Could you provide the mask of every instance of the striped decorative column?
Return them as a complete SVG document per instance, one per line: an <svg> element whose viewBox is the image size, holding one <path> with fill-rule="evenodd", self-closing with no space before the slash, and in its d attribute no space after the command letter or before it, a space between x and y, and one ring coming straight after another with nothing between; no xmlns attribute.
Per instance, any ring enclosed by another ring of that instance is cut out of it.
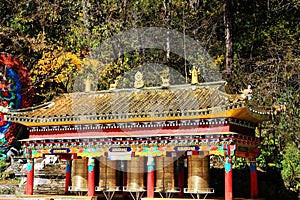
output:
<svg viewBox="0 0 300 200"><path fill-rule="evenodd" d="M256 159L254 158L250 160L250 188L251 198L255 198L258 197L258 185L257 178L256 163Z"/></svg>
<svg viewBox="0 0 300 200"><path fill-rule="evenodd" d="M225 167L224 165L225 169L225 200L233 200L233 196L232 181L232 166L231 159L228 155L225 159Z"/></svg>
<svg viewBox="0 0 300 200"><path fill-rule="evenodd" d="M95 159L93 158L89 158L88 161L88 196L95 196Z"/></svg>
<svg viewBox="0 0 300 200"><path fill-rule="evenodd" d="M70 186L71 178L71 162L70 160L66 160L66 173L65 188L65 194L68 194L68 187Z"/></svg>
<svg viewBox="0 0 300 200"><path fill-rule="evenodd" d="M154 167L155 165L154 158L151 156L148 157L147 168L148 169L147 176L147 197L150 198L154 198Z"/></svg>
<svg viewBox="0 0 300 200"><path fill-rule="evenodd" d="M33 195L34 178L34 159L32 158L28 158L27 161L27 174L26 191L26 195Z"/></svg>

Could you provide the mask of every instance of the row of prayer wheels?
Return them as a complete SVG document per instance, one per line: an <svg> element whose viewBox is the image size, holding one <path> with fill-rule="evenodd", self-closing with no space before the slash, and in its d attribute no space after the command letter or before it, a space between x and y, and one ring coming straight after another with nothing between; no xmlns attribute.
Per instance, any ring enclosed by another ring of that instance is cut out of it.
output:
<svg viewBox="0 0 300 200"><path fill-rule="evenodd" d="M99 180L98 184L99 188L105 189L109 189L114 188L115 185L116 187L116 161L109 160L105 157L100 157L99 168ZM88 160L86 159L73 159L72 161L71 176L71 183L73 187L77 190L86 190L88 186Z"/></svg>
<svg viewBox="0 0 300 200"><path fill-rule="evenodd" d="M190 155L188 157L188 178L187 185L189 189L209 188L209 156L202 157ZM175 188L175 179L174 162L174 158L161 156L162 157L156 157L156 190L160 191L163 190L171 190ZM145 157L133 157L127 161L127 187L131 190L138 190L145 187L144 179L145 165ZM100 157L99 161L99 179L98 184L99 188L106 189L114 188L117 184L117 165L116 161L109 160L105 157ZM88 168L87 170L88 160L86 159L72 159L71 180L72 186L82 190L87 189L88 181Z"/></svg>

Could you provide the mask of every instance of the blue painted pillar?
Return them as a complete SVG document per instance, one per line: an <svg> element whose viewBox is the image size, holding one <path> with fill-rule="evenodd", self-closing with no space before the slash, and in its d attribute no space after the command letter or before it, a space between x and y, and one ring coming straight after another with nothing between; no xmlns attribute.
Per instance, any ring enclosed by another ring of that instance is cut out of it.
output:
<svg viewBox="0 0 300 200"><path fill-rule="evenodd" d="M257 198L258 196L258 186L257 175L256 164L256 160L257 159L253 158L251 159L250 160L250 190L251 198Z"/></svg>
<svg viewBox="0 0 300 200"><path fill-rule="evenodd" d="M34 159L32 158L28 158L27 161L27 174L26 191L26 195L33 195L34 178Z"/></svg>
<svg viewBox="0 0 300 200"><path fill-rule="evenodd" d="M66 173L65 188L65 194L68 194L68 189L70 185L71 179L71 160L66 160Z"/></svg>
<svg viewBox="0 0 300 200"><path fill-rule="evenodd" d="M233 200L233 196L232 181L232 166L231 159L228 155L225 159L225 200Z"/></svg>
<svg viewBox="0 0 300 200"><path fill-rule="evenodd" d="M88 196L95 196L95 159L93 158L89 158L88 161Z"/></svg>
<svg viewBox="0 0 300 200"><path fill-rule="evenodd" d="M150 198L154 198L154 168L155 164L154 159L152 155L150 155L148 156L147 167L148 170L147 175L147 197Z"/></svg>

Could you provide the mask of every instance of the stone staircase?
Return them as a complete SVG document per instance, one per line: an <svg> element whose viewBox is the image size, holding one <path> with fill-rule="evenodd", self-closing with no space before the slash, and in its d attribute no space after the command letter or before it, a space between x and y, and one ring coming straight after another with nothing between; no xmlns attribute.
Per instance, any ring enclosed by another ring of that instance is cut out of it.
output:
<svg viewBox="0 0 300 200"><path fill-rule="evenodd" d="M35 159L34 172L34 194L64 194L65 182L65 174L66 162L56 159L51 162L47 161L46 158L39 158ZM22 158L14 158L11 164L11 167L17 178L21 178L21 180L17 194L25 194L26 182L26 176L27 164L26 159Z"/></svg>

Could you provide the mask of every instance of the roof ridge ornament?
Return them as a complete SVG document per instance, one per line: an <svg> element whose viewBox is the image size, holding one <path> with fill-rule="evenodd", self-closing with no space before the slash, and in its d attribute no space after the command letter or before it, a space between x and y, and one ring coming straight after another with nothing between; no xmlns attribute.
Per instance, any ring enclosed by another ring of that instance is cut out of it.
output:
<svg viewBox="0 0 300 200"><path fill-rule="evenodd" d="M84 81L85 88L85 92L91 92L92 84L89 76L88 75Z"/></svg>
<svg viewBox="0 0 300 200"><path fill-rule="evenodd" d="M119 80L115 80L113 84L110 84L110 86L109 90L112 90L117 89L118 81Z"/></svg>
<svg viewBox="0 0 300 200"><path fill-rule="evenodd" d="M251 85L249 85L246 87L248 88L241 91L242 93L242 95L241 95L244 100L251 100L252 98L252 92Z"/></svg>
<svg viewBox="0 0 300 200"><path fill-rule="evenodd" d="M190 74L192 75L191 82L192 85L199 84L199 82L198 77L199 73L195 66L193 66L191 71L190 69Z"/></svg>
<svg viewBox="0 0 300 200"><path fill-rule="evenodd" d="M162 82L162 87L164 88L168 88L170 85L170 79L168 78L164 78L166 77L161 76Z"/></svg>
<svg viewBox="0 0 300 200"><path fill-rule="evenodd" d="M135 74L135 78L134 87L137 89L143 88L144 86L143 74L139 71Z"/></svg>
<svg viewBox="0 0 300 200"><path fill-rule="evenodd" d="M162 84L162 88L168 88L170 85L170 80L169 75L170 71L169 73L169 68L165 68L167 69L163 71L161 75Z"/></svg>

